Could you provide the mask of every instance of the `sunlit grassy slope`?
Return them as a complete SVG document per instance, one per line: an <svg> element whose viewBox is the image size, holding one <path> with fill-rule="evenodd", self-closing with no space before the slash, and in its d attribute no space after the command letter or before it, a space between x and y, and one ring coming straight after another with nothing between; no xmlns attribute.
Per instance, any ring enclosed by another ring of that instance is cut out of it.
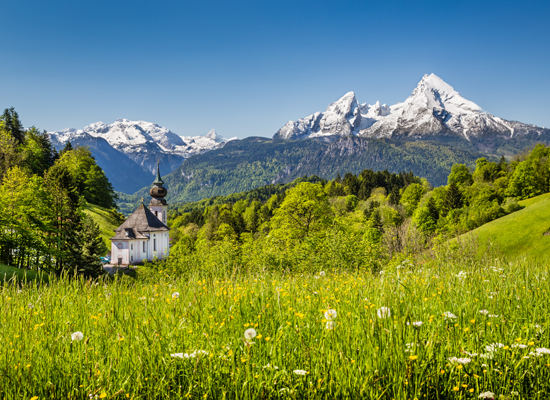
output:
<svg viewBox="0 0 550 400"><path fill-rule="evenodd" d="M84 210L86 214L90 215L99 226L101 232L101 236L107 245L109 249L111 244L109 240L114 235L114 231L120 224L112 214L109 210L96 205L91 204L87 204Z"/></svg>
<svg viewBox="0 0 550 400"><path fill-rule="evenodd" d="M550 193L519 202L526 207L524 209L493 221L470 232L478 236L480 245L480 252L485 251L489 243L505 256L510 258L525 257L531 260L549 260L550 251Z"/></svg>
<svg viewBox="0 0 550 400"><path fill-rule="evenodd" d="M14 276L21 280L27 279L28 280L33 280L37 278L38 274L36 271L31 271L23 269L7 266L3 264L0 264L0 282L3 282L5 280L10 280Z"/></svg>

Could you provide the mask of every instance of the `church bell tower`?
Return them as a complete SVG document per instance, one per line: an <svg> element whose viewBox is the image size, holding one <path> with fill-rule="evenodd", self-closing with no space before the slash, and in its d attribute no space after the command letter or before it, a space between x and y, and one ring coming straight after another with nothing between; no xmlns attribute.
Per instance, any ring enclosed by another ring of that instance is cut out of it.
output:
<svg viewBox="0 0 550 400"><path fill-rule="evenodd" d="M167 223L167 212L168 206L166 201L164 198L167 194L167 190L163 187L164 183L160 175L159 161L157 163L157 175L152 187L150 190L150 194L152 198L150 202L149 207L150 211L162 222L166 225Z"/></svg>

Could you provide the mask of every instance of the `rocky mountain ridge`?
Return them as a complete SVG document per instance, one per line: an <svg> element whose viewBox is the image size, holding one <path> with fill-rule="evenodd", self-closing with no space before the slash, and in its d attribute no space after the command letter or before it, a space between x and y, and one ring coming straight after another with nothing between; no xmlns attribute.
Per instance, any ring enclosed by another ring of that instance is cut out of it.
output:
<svg viewBox="0 0 550 400"><path fill-rule="evenodd" d="M165 172L170 172L182 163L184 159L200 153L221 147L231 139L225 139L214 130L203 136L185 137L180 136L166 128L154 123L143 121L134 121L126 119L119 119L110 125L102 122L97 122L78 130L71 128L59 131L49 132L50 137L54 143L63 145L68 141L72 141L84 138L88 136L105 139L113 148L126 155L152 174L156 173L156 164L158 158L161 162L169 170Z"/></svg>
<svg viewBox="0 0 550 400"><path fill-rule="evenodd" d="M274 139L300 139L332 135L341 136L354 135L373 138L412 139L424 139L437 140L443 138L459 139L469 141L496 137L511 139L520 135L540 136L550 134L550 130L515 121L509 121L492 115L473 102L464 98L451 86L433 73L423 77L411 94L404 102L389 106L378 102L373 105L359 104L353 92L348 92L338 100L328 106L325 112L317 112L297 121L289 121L274 135Z"/></svg>
<svg viewBox="0 0 550 400"><path fill-rule="evenodd" d="M126 119L119 119L111 124L97 122L80 129L67 129L59 131L48 132L52 143L59 151L69 140L73 145L89 147L98 164L104 171L116 190L126 193L132 193L153 181L158 161L163 174L168 174L182 164L184 160L194 155L199 154L222 147L230 140L221 136L213 129L204 136L183 137L157 124L144 121L133 121Z"/></svg>

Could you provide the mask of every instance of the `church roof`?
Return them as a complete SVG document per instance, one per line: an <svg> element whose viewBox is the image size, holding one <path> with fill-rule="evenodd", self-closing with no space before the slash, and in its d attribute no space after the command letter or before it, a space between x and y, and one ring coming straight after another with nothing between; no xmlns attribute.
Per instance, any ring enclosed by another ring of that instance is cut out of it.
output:
<svg viewBox="0 0 550 400"><path fill-rule="evenodd" d="M116 234L111 240L144 239L148 237L142 234L146 232L167 231L170 229L145 206L142 203L126 221L115 230Z"/></svg>

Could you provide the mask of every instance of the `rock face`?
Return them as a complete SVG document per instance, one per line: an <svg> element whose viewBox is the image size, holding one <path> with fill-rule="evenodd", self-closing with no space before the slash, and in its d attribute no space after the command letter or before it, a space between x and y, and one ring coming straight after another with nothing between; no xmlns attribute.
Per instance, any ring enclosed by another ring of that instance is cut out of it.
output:
<svg viewBox="0 0 550 400"><path fill-rule="evenodd" d="M184 137L180 136L160 125L144 121L133 121L125 119L118 119L112 124L106 124L102 122L96 122L79 130L70 128L61 131L49 132L52 142L57 149L62 148L67 141L79 145L85 145L79 143L96 143L98 138L106 142L102 146L103 150L107 144L118 154L122 154L134 162L130 164L126 162L122 163L117 167L109 163L98 163L105 171L116 190L128 192L128 185L116 184L120 180L115 178L118 174L125 176L130 175L132 171L126 171L131 165L137 176L146 171L152 177L156 170L157 160L159 160L163 174L167 174L180 166L185 159L197 154L221 147L230 140L224 138L212 129L206 136ZM93 155L97 158L98 146L90 146ZM143 171L135 171L136 163ZM135 185L131 185L136 191Z"/></svg>
<svg viewBox="0 0 550 400"><path fill-rule="evenodd" d="M360 106L357 101L354 92L348 92L338 100L328 106L325 112L317 112L297 121L289 121L275 134L274 139L302 139L308 137L331 136L335 135L340 136L347 136L357 131L362 125L362 110L366 110L366 105Z"/></svg>
<svg viewBox="0 0 550 400"><path fill-rule="evenodd" d="M335 135L341 136L356 135L372 138L415 139L435 139L448 138L470 140L484 140L489 137L513 138L519 135L530 135L535 137L543 134L548 135L550 130L514 121L508 121L492 115L474 103L462 97L456 90L434 74L430 74L423 77L412 93L404 102L389 106L377 102L373 105L358 104L353 92L349 92L336 102L331 104L324 113L318 112L297 121L290 121L274 135L274 139L301 139L320 136Z"/></svg>

